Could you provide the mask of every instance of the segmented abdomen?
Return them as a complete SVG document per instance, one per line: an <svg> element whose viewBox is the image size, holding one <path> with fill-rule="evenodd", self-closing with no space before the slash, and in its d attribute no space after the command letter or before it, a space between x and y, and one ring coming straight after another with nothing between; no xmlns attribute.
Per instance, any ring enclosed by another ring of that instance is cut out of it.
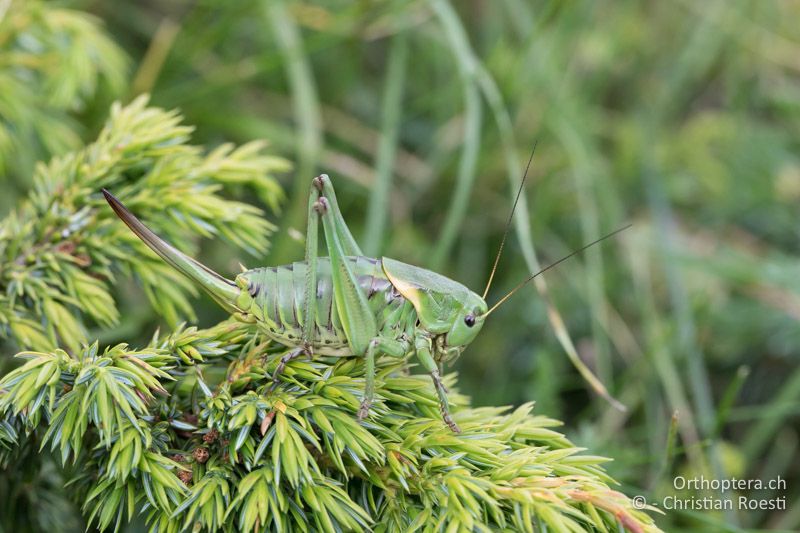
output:
<svg viewBox="0 0 800 533"><path fill-rule="evenodd" d="M238 282L243 291L238 304L243 311L252 313L267 334L280 343L289 346L299 345L302 340L303 315L305 306L305 288L307 268L306 262L296 262L288 265L260 268L247 271L238 276L237 280L244 279L246 283ZM373 312L380 331L384 334L395 336L400 334L414 308L395 289L384 274L379 260L358 256L346 258L351 262L353 270ZM333 290L330 261L326 256L317 259L317 277L316 300L312 308L315 313L315 329L312 343L316 353L324 355L351 355L341 324Z"/></svg>

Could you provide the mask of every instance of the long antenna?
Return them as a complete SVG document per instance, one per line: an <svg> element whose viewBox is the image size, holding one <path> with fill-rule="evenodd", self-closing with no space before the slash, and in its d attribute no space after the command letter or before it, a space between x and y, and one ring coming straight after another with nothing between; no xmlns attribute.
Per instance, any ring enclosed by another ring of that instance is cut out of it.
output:
<svg viewBox="0 0 800 533"><path fill-rule="evenodd" d="M576 250L547 266L538 272L533 274L521 282L489 309L483 316L486 317L512 296L512 295L528 283L538 276L594 245L619 233L631 227L633 224L628 224Z"/></svg>
<svg viewBox="0 0 800 533"><path fill-rule="evenodd" d="M485 300L491 285L503 251L512 220L520 197L523 190L535 151L538 144L538 139L534 144L531 154L513 204L512 209L509 215L500 245L482 297Z"/></svg>

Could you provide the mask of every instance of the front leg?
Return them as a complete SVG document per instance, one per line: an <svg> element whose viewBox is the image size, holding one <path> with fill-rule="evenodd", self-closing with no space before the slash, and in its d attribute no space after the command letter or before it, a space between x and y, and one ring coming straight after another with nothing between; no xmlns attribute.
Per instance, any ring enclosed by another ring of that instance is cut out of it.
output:
<svg viewBox="0 0 800 533"><path fill-rule="evenodd" d="M308 203L307 225L305 251L305 259L307 267L304 291L304 299L302 327L302 341L308 354L311 355L313 350L316 320L316 306L318 251L318 220L322 214L331 219L331 226L338 237L343 255L361 255L361 251L356 243L339 210L332 184L329 177L324 173L312 179ZM320 201L321 197L325 197L324 204Z"/></svg>
<svg viewBox="0 0 800 533"><path fill-rule="evenodd" d="M415 348L417 356L422 365L431 374L440 403L440 411L445 422L454 432L460 433L460 429L451 416L449 410L449 404L447 395L447 391L442 381L438 366L432 354L432 343L430 337L423 335L418 335L415 339Z"/></svg>

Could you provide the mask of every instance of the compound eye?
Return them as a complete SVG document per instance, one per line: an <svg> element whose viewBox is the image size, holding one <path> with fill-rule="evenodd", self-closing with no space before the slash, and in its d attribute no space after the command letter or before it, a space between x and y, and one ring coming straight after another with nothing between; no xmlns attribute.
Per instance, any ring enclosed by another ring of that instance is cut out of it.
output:
<svg viewBox="0 0 800 533"><path fill-rule="evenodd" d="M465 316L464 320L465 324L469 327L473 327L475 324L476 320L474 315L470 314L469 314Z"/></svg>

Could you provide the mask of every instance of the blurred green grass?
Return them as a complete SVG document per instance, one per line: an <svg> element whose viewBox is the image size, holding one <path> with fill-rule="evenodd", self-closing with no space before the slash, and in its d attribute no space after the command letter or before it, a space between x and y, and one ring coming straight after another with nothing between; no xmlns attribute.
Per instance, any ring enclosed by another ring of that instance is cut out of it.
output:
<svg viewBox="0 0 800 533"><path fill-rule="evenodd" d="M798 422L800 411L800 279L798 275L800 87L800 3L750 0L653 2L480 0L471 1L305 2L284 0L221 3L208 0L160 2L81 0L67 4L95 14L135 65L122 99L150 91L154 104L183 111L201 143L263 139L296 163L285 183L290 199L278 221L283 230L269 257L230 258L250 265L283 263L302 257L303 209L308 180L321 171L333 176L348 221L371 252L434 268L480 292L487 278L521 173L534 142L538 142L525 197L488 300L495 301L535 267L534 247L543 265L629 221L632 230L547 274L547 300L532 286L499 310L459 362L460 388L482 405L536 401L539 411L566 421L566 433L594 453L616 457L609 470L633 495L638 489L653 502L673 493L674 475L788 479L787 511L732 513L671 512L659 521L666 530L800 529ZM623 414L592 393L569 362L548 319L548 299L558 309L580 357L629 409ZM126 305L139 318L108 338L149 337L158 319L143 312L133 289ZM205 243L213 264L230 251L216 244ZM207 300L197 300L201 321L218 312ZM70 118L92 130L91 113Z"/></svg>

